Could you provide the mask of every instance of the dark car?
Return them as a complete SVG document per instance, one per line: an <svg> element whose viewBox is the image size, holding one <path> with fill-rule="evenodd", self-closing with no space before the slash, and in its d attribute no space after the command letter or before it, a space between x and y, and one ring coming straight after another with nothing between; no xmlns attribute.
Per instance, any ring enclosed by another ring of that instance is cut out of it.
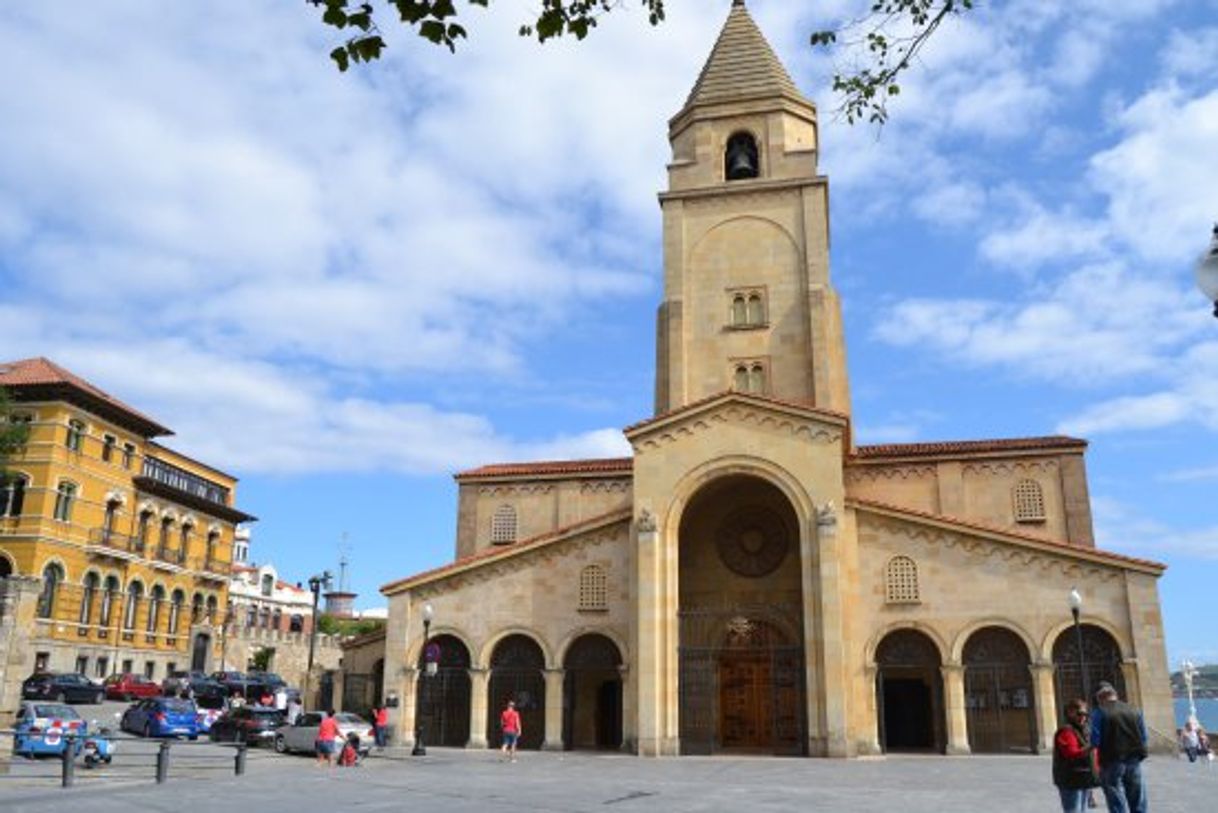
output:
<svg viewBox="0 0 1218 813"><path fill-rule="evenodd" d="M120 724L122 730L148 737L170 737L185 736L192 740L198 738L197 709L193 701L172 697L157 697L143 700L134 704L123 713Z"/></svg>
<svg viewBox="0 0 1218 813"><path fill-rule="evenodd" d="M232 709L212 723L208 737L213 741L243 741L250 745L273 742L277 728L284 723L285 713L270 707L254 706L243 706Z"/></svg>
<svg viewBox="0 0 1218 813"><path fill-rule="evenodd" d="M175 671L162 681L162 693L167 696L179 695L185 692L195 698L207 697L216 698L222 698L227 697L227 692L222 684L208 676L204 671Z"/></svg>
<svg viewBox="0 0 1218 813"><path fill-rule="evenodd" d="M84 676L76 673L61 673L45 672L32 675L22 683L22 695L23 699L42 700L53 700L60 703L71 702L78 702L99 704L104 700L105 692L103 687Z"/></svg>
<svg viewBox="0 0 1218 813"><path fill-rule="evenodd" d="M220 685L227 695L231 696L239 693L243 696L248 696L250 685L250 679L242 672L233 670L213 672L209 678Z"/></svg>
<svg viewBox="0 0 1218 813"><path fill-rule="evenodd" d="M104 682L105 692L107 698L127 701L158 696L161 694L161 687L151 679L137 674L125 673L108 676Z"/></svg>

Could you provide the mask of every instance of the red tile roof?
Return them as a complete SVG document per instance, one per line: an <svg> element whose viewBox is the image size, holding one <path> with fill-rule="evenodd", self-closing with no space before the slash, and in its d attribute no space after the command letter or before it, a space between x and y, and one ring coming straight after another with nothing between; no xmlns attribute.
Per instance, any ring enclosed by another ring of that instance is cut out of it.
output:
<svg viewBox="0 0 1218 813"><path fill-rule="evenodd" d="M1039 437L954 441L924 442L857 446L852 456L863 460L919 456L937 456L1012 451L1066 449L1083 449L1088 445L1085 440L1064 436L1044 436Z"/></svg>
<svg viewBox="0 0 1218 813"><path fill-rule="evenodd" d="M452 563L385 584L379 589L382 594L388 595L429 582L468 568L516 556L555 543L575 534L629 520L633 513L633 507L612 511L542 534L504 546L495 546L465 557L459 558Z"/></svg>
<svg viewBox="0 0 1218 813"><path fill-rule="evenodd" d="M632 458L614 458L489 464L453 475L456 479L529 475L596 474L629 474L632 470Z"/></svg>
<svg viewBox="0 0 1218 813"><path fill-rule="evenodd" d="M9 362L0 363L0 384L19 395L23 389L48 388L65 388L84 397L85 406L118 413L147 436L170 435L172 431L87 381L44 357L38 357Z"/></svg>
<svg viewBox="0 0 1218 813"><path fill-rule="evenodd" d="M1038 547L1050 548L1058 552L1085 558L1098 558L1121 564L1128 564L1160 573L1166 569L1167 565L1154 561L1072 544L1066 541L1046 538L980 522L976 520L928 512L874 500L851 497L846 500L847 504L865 509L869 508L883 513L900 515L913 520L928 520L1008 538L1021 544L1032 543Z"/></svg>

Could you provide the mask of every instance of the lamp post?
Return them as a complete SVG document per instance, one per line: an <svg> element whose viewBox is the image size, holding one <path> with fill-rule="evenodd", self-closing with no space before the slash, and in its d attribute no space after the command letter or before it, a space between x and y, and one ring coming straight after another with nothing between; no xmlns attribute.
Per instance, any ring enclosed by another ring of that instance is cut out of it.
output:
<svg viewBox="0 0 1218 813"><path fill-rule="evenodd" d="M1080 678L1083 695L1083 699L1090 703L1090 690L1084 655L1083 640L1080 621L1080 616L1083 600L1077 588L1072 588L1068 597L1068 602L1072 615L1078 653L1078 663L1080 671Z"/></svg>
<svg viewBox="0 0 1218 813"><path fill-rule="evenodd" d="M434 607L429 603L425 603L422 609L422 615L424 634L421 651L424 663L424 670L420 676L417 691L421 693L427 684L423 680L432 676L435 671L434 664L429 658L429 637L430 627L434 614ZM411 756L426 756L426 749L423 739L423 727L421 719L416 719L415 741ZM416 703L416 708L424 704Z"/></svg>
<svg viewBox="0 0 1218 813"><path fill-rule="evenodd" d="M329 589L332 579L331 573L327 570L321 573L310 577L308 583L313 596L312 609L312 620L309 644L306 677L308 684L306 698L311 691L312 670L314 664L315 644L319 619L318 613L320 593L324 589Z"/></svg>
<svg viewBox="0 0 1218 813"><path fill-rule="evenodd" d="M1185 684L1189 707L1189 720L1195 725L1197 721L1196 710L1193 693L1194 679L1199 674L1193 663L1188 660L1184 660L1181 664L1181 674Z"/></svg>
<svg viewBox="0 0 1218 813"><path fill-rule="evenodd" d="M1210 247L1198 262L1195 270L1198 286L1209 300L1215 304L1214 315L1218 318L1218 222L1213 228Z"/></svg>

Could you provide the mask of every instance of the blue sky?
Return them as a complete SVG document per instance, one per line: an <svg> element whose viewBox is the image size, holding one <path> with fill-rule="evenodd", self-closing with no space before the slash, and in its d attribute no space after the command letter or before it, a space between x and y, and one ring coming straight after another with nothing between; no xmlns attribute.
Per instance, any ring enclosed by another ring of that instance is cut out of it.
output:
<svg viewBox="0 0 1218 813"><path fill-rule="evenodd" d="M661 261L656 193L665 186L666 120L681 107L730 4L670 0L668 22L652 31L636 8L610 15L589 41L538 46L513 35L532 4L506 1L468 16L472 38L455 57L386 24L390 47L384 62L340 76L325 57L334 40L305 3L6 3L0 19L0 231L0 359L47 355L176 429L170 444L240 476L239 505L262 518L253 528L253 554L295 579L335 565L343 532L351 540L352 584L365 608L379 605L378 585L452 558L456 470L484 462L625 454L620 428L650 414ZM860 443L1072 433L1091 439L1088 462L1099 544L1171 565L1161 584L1170 657L1218 662L1218 649L1204 601L1218 581L1218 327L1191 278L1218 207L1218 4L1213 0L999 1L943 29L908 79L883 131L835 120L831 59L808 48L807 34L859 8L853 0L801 3L753 0L749 8L822 117L822 170L831 178L832 276L843 296L857 435Z"/></svg>

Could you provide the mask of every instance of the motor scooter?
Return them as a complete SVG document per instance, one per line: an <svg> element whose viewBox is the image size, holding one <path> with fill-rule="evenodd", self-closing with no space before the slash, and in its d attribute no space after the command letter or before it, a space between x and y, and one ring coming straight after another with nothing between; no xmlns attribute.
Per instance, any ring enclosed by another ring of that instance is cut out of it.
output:
<svg viewBox="0 0 1218 813"><path fill-rule="evenodd" d="M97 721L93 719L90 732L85 736L82 751L85 768L91 769L99 765L111 763L113 754L117 747L111 738L111 729L99 726Z"/></svg>

